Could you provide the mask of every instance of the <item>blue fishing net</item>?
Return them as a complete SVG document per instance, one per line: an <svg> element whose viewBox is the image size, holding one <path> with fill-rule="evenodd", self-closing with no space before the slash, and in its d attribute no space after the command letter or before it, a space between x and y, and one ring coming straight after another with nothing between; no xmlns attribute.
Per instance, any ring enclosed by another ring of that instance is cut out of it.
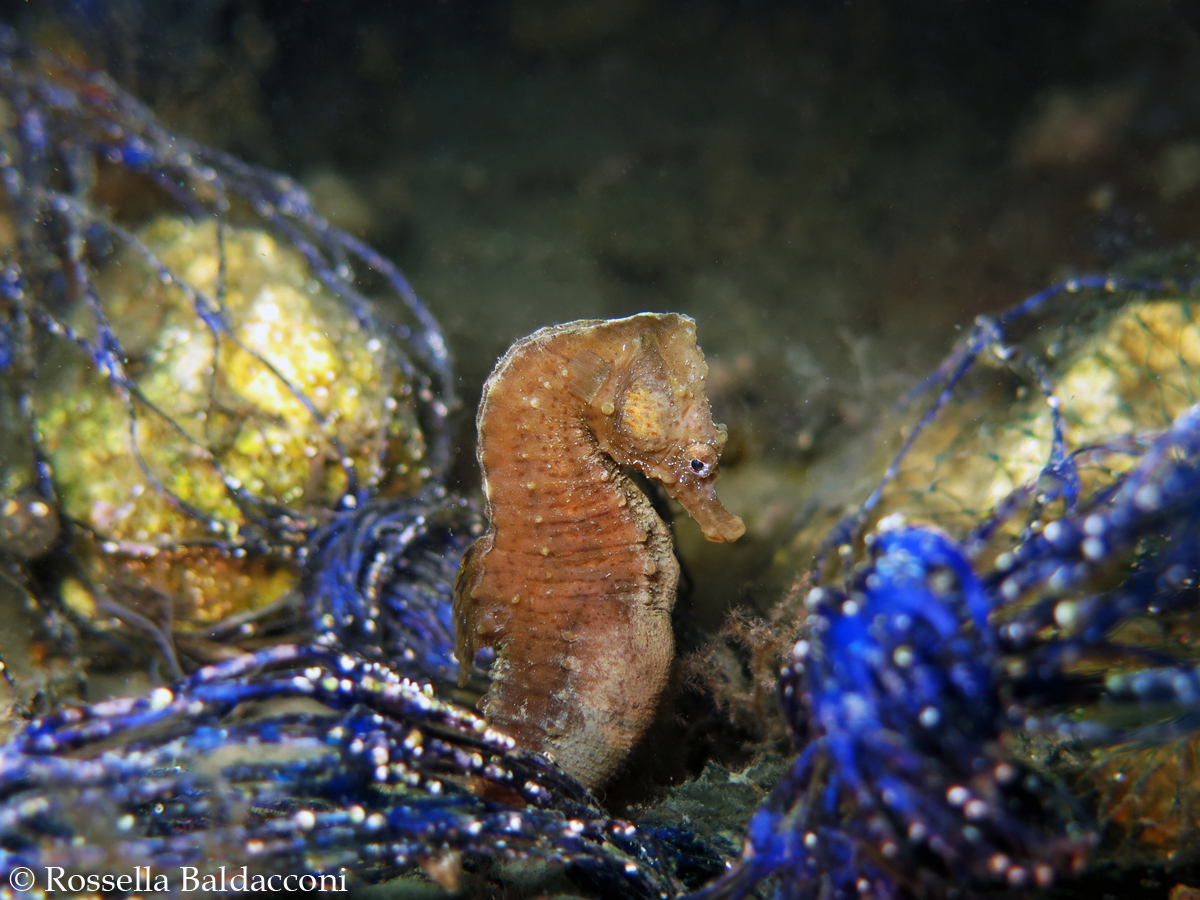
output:
<svg viewBox="0 0 1200 900"><path fill-rule="evenodd" d="M900 450L880 455L878 486L832 528L798 538L797 552L814 560L797 640L782 671L781 699L800 757L749 825L742 860L701 895L741 897L769 880L781 897L942 895L1009 888L1046 887L1101 860L1150 865L1186 861L1196 825L1185 747L1196 727L1194 626L1197 537L1200 335L1192 293L1194 261L1185 257L1149 261L1159 274L1081 278L1056 285L997 318L981 318L940 368L915 391L905 425L875 438Z"/></svg>

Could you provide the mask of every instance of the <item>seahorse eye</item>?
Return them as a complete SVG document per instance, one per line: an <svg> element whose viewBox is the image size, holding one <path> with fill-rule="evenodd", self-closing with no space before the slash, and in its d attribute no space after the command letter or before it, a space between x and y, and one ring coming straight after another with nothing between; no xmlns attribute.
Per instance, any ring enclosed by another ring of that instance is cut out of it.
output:
<svg viewBox="0 0 1200 900"><path fill-rule="evenodd" d="M701 478L706 478L711 475L716 462L716 455L712 448L706 443L695 442L686 447L683 454L684 458L688 460L687 466L693 474Z"/></svg>

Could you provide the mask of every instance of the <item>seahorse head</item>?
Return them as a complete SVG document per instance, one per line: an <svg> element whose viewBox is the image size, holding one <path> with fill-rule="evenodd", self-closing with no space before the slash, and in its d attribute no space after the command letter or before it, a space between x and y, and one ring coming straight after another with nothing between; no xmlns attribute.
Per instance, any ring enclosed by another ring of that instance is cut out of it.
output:
<svg viewBox="0 0 1200 900"><path fill-rule="evenodd" d="M679 314L644 314L611 323L613 340L603 361L593 360L590 369L604 376L588 405L588 421L602 449L623 465L631 465L662 484L696 521L709 541L734 541L746 531L742 520L725 509L715 493L719 459L727 439L726 428L713 422L705 386L707 366L697 343L695 321Z"/></svg>

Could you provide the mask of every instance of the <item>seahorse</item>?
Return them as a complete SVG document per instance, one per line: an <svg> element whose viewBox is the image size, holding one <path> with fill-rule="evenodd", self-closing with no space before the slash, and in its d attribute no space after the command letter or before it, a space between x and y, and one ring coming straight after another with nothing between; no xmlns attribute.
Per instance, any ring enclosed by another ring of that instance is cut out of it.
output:
<svg viewBox="0 0 1200 900"><path fill-rule="evenodd" d="M632 467L660 484L696 520L709 541L734 541L745 532L743 521L725 509L715 494L719 457L728 437L725 426L713 423L705 387L707 365L697 344L695 321L685 315L645 313L618 320L585 320L544 328L512 345L486 382L477 416L478 454L490 528L465 554L455 587L456 652L464 684L477 652L486 645L497 649L489 691L480 706L488 720L526 749L546 752L585 785L595 789L609 781L652 720L669 675L674 650L671 617L679 574L671 533L623 467Z"/></svg>

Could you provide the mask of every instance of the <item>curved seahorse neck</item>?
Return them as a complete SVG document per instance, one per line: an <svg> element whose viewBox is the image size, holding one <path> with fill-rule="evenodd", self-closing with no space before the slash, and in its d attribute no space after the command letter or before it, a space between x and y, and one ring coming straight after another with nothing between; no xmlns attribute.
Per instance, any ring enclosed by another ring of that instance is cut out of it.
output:
<svg viewBox="0 0 1200 900"><path fill-rule="evenodd" d="M515 345L501 360L483 392L477 420L479 438L477 454L483 476L486 511L493 530L501 529L511 521L519 525L544 524L539 519L563 517L564 511L557 503L578 493L585 484L604 485L615 464L601 452L585 418L585 400L569 390L572 346L578 339L557 329L544 329ZM564 536L557 531L547 530L547 540L557 540ZM513 495L507 491L512 484L524 489Z"/></svg>

